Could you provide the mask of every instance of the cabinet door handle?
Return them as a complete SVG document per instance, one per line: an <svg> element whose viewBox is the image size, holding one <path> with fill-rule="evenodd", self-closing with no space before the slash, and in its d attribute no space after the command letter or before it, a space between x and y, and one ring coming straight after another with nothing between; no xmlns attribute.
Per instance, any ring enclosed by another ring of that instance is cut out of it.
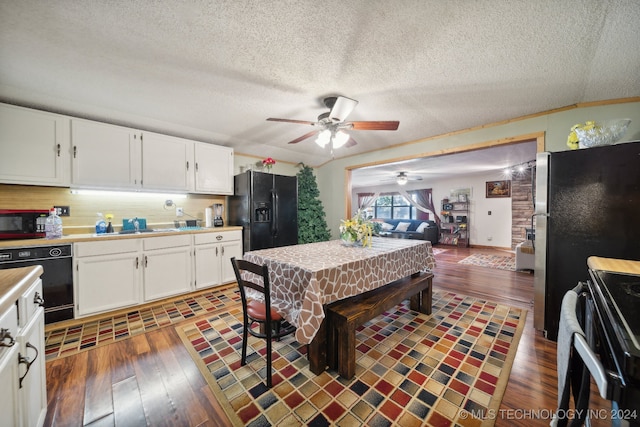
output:
<svg viewBox="0 0 640 427"><path fill-rule="evenodd" d="M43 307L45 306L45 302L42 296L37 292L36 292L34 296L34 298L33 303L41 307Z"/></svg>
<svg viewBox="0 0 640 427"><path fill-rule="evenodd" d="M198 172L198 164L196 161L195 166L195 171Z"/></svg>
<svg viewBox="0 0 640 427"><path fill-rule="evenodd" d="M61 145L59 144L57 144L57 157L60 157L61 151Z"/></svg>
<svg viewBox="0 0 640 427"><path fill-rule="evenodd" d="M137 270L139 267L139 257L136 257L136 261L135 264Z"/></svg>
<svg viewBox="0 0 640 427"><path fill-rule="evenodd" d="M221 247L221 255L224 256L224 247L225 246Z"/></svg>
<svg viewBox="0 0 640 427"><path fill-rule="evenodd" d="M0 347L11 347L15 344L15 340L11 335L10 331L8 329L2 328L0 330ZM8 340L8 343L4 342Z"/></svg>
<svg viewBox="0 0 640 427"><path fill-rule="evenodd" d="M218 247L216 247L216 256L218 256Z"/></svg>
<svg viewBox="0 0 640 427"><path fill-rule="evenodd" d="M73 157L76 158L77 156L77 146L74 145L73 150Z"/></svg>
<svg viewBox="0 0 640 427"><path fill-rule="evenodd" d="M29 360L28 357L22 356L19 352L19 364L26 364L26 370L24 374L20 377L19 382L19 388L22 388L22 383L24 379L27 375L29 371L31 366L37 359L39 355L38 349L30 343L27 342L26 347L35 350L36 354L32 360Z"/></svg>
<svg viewBox="0 0 640 427"><path fill-rule="evenodd" d="M188 172L189 169L189 161L186 162L186 168Z"/></svg>
<svg viewBox="0 0 640 427"><path fill-rule="evenodd" d="M145 254L144 259L144 264L145 268L147 267L148 263L148 258Z"/></svg>

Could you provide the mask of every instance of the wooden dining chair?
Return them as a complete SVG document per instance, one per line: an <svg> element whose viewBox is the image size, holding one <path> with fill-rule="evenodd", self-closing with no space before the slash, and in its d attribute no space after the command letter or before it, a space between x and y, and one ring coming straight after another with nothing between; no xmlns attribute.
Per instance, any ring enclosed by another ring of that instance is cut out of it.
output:
<svg viewBox="0 0 640 427"><path fill-rule="evenodd" d="M243 310L243 335L241 365L246 365L247 347L248 334L266 340L266 352L267 362L266 371L267 387L272 388L272 371L271 367L272 355L272 339L277 340L295 331L295 327L287 322L271 305L269 273L267 265L260 265L232 257L231 261L240 291ZM242 272L250 272L261 278L262 284L258 284L250 280L243 279ZM250 288L262 294L263 301L248 298L246 288ZM259 328L255 328L256 324Z"/></svg>

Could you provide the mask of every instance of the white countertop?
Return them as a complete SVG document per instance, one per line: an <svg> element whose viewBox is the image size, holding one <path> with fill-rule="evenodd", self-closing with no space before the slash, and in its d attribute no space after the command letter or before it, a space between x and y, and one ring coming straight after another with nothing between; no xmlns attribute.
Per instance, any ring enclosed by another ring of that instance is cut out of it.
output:
<svg viewBox="0 0 640 427"><path fill-rule="evenodd" d="M59 239L48 239L44 238L15 240L4 240L0 241L0 248L25 247L33 246L54 245L68 244L78 242L131 239L144 238L150 238L163 236L189 234L216 233L230 231L242 230L242 226L226 226L222 227L206 228L188 230L146 232L135 234L120 234L116 233L100 235L92 234L77 234L65 235Z"/></svg>
<svg viewBox="0 0 640 427"><path fill-rule="evenodd" d="M0 315L13 304L28 288L34 281L38 277L43 273L43 268L39 265L36 266L15 268L4 270L0 270Z"/></svg>

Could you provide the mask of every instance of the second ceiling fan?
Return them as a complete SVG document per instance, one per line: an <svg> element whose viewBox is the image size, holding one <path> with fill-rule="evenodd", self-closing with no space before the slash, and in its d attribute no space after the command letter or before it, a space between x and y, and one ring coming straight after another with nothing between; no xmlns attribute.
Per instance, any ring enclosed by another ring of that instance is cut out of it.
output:
<svg viewBox="0 0 640 427"><path fill-rule="evenodd" d="M316 143L323 147L330 143L332 148L348 147L358 144L345 130L397 130L400 121L345 121L347 117L353 110L358 103L358 101L341 96L324 98L324 105L331 111L320 114L317 121L306 121L289 119L273 118L267 118L267 121L273 121L309 125L313 126L317 128L289 142L289 144L296 144L317 134Z"/></svg>

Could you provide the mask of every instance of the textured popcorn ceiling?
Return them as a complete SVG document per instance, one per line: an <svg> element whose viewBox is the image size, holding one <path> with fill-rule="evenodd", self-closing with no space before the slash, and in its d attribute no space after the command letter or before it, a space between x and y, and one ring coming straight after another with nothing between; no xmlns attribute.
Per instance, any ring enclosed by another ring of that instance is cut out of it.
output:
<svg viewBox="0 0 640 427"><path fill-rule="evenodd" d="M286 143L314 129L308 126L264 121L268 117L314 120L326 110L320 101L325 95L340 94L360 101L349 120L400 120L399 131L351 131L359 145L334 151L335 158L578 103L640 95L640 2L636 0L384 0L300 1L54 0L5 0L0 2L0 100L231 146L242 153L316 165L331 160L331 155L308 139L294 146Z"/></svg>

